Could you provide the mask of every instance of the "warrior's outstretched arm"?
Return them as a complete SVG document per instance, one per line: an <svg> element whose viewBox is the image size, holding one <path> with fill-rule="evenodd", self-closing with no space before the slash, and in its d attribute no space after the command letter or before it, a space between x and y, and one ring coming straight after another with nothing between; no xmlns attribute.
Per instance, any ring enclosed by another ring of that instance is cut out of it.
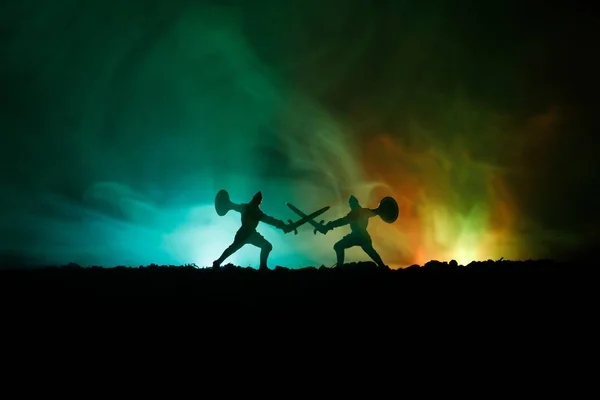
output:
<svg viewBox="0 0 600 400"><path fill-rule="evenodd" d="M325 229L329 230L349 224L353 222L358 218L361 218L361 215L360 210L352 210L345 216L336 220L331 221L325 225Z"/></svg>
<svg viewBox="0 0 600 400"><path fill-rule="evenodd" d="M245 205L244 204L240 204L232 203L231 208L233 210L237 212L242 213L244 210Z"/></svg>
<svg viewBox="0 0 600 400"><path fill-rule="evenodd" d="M370 209L366 209L367 211L366 215L367 213L368 218L370 218L378 216L378 215L374 210Z"/></svg>
<svg viewBox="0 0 600 400"><path fill-rule="evenodd" d="M346 225L352 222L355 218L354 219L354 214L351 212L345 216L336 220L331 221L326 224L327 229L332 229Z"/></svg>
<svg viewBox="0 0 600 400"><path fill-rule="evenodd" d="M279 229L283 229L286 225L283 221L267 215L263 213L261 217L261 221L268 224L273 226Z"/></svg>

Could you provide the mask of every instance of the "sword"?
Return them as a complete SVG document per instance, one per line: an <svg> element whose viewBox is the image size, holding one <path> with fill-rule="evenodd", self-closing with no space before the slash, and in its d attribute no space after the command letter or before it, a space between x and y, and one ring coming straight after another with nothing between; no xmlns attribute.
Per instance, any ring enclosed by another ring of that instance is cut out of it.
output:
<svg viewBox="0 0 600 400"><path fill-rule="evenodd" d="M325 235L327 231L323 225L324 221L323 219L320 223L315 222L313 217L307 222L310 223L315 229L314 228L314 233L315 235L318 231ZM307 217L307 214L304 213L290 203L286 203L287 206L293 211L301 217Z"/></svg>
<svg viewBox="0 0 600 400"><path fill-rule="evenodd" d="M312 220L327 211L331 206L326 206L308 215L304 214L301 219L295 222L291 222L285 226L284 232L287 233L293 231L297 234L296 228L308 222L312 222Z"/></svg>

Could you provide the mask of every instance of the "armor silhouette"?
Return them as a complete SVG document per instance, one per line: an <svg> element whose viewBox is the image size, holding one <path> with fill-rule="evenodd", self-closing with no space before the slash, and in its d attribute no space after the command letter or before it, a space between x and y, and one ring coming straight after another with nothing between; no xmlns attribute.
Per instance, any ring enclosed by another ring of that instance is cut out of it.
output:
<svg viewBox="0 0 600 400"><path fill-rule="evenodd" d="M250 244L260 248L260 270L268 269L267 264L268 257L273 248L271 243L264 238L260 233L256 231L259 222L263 222L282 230L287 233L287 226L283 221L267 215L260 210L260 205L262 202L262 194L259 190L254 196L250 202L242 204L228 203L228 208L241 213L241 221L242 225L237 232L232 243L213 264L213 268L218 269L222 262L246 244Z"/></svg>
<svg viewBox="0 0 600 400"><path fill-rule="evenodd" d="M372 240L367 230L369 219L378 215L378 210L376 210L361 207L358 200L355 196L351 195L349 199L350 212L344 217L329 222L323 226L323 233L338 227L350 225L351 233L345 236L334 245L337 259L337 266L343 265L346 249L356 246L360 246L367 255L372 258L379 267L387 268L379 255L372 245Z"/></svg>

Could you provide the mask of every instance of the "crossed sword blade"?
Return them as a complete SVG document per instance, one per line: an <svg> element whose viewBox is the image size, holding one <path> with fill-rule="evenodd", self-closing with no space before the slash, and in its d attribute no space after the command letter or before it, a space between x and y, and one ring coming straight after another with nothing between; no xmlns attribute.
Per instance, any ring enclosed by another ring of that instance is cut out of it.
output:
<svg viewBox="0 0 600 400"><path fill-rule="evenodd" d="M314 221L312 220L325 212L329 210L330 206L326 206L308 215L303 213L300 215L302 218L295 222L290 221L286 228L288 232L294 231L295 234L297 234L297 228L302 225L308 222L312 224Z"/></svg>
<svg viewBox="0 0 600 400"><path fill-rule="evenodd" d="M299 220L302 221L308 218L307 222L315 228L313 233L316 235L317 231L325 235L327 232L323 224L324 220L319 223L313 220L319 215L323 213L321 213L314 215L315 213L308 215L299 210L299 209L289 202L285 204L293 211L303 219ZM329 206L325 208L329 209Z"/></svg>

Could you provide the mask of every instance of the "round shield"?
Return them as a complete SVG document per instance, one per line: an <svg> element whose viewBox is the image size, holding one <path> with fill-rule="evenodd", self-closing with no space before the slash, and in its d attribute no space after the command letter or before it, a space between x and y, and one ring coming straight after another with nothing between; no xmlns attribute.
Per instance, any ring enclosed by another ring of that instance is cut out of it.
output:
<svg viewBox="0 0 600 400"><path fill-rule="evenodd" d="M227 213L231 208L231 203L228 192L222 188L217 194L215 198L215 207L216 211L219 216L223 216L227 214Z"/></svg>
<svg viewBox="0 0 600 400"><path fill-rule="evenodd" d="M383 198L380 203L377 209L377 214L381 217L384 222L388 223L392 223L396 221L399 214L399 210L398 205L395 199L389 196Z"/></svg>

